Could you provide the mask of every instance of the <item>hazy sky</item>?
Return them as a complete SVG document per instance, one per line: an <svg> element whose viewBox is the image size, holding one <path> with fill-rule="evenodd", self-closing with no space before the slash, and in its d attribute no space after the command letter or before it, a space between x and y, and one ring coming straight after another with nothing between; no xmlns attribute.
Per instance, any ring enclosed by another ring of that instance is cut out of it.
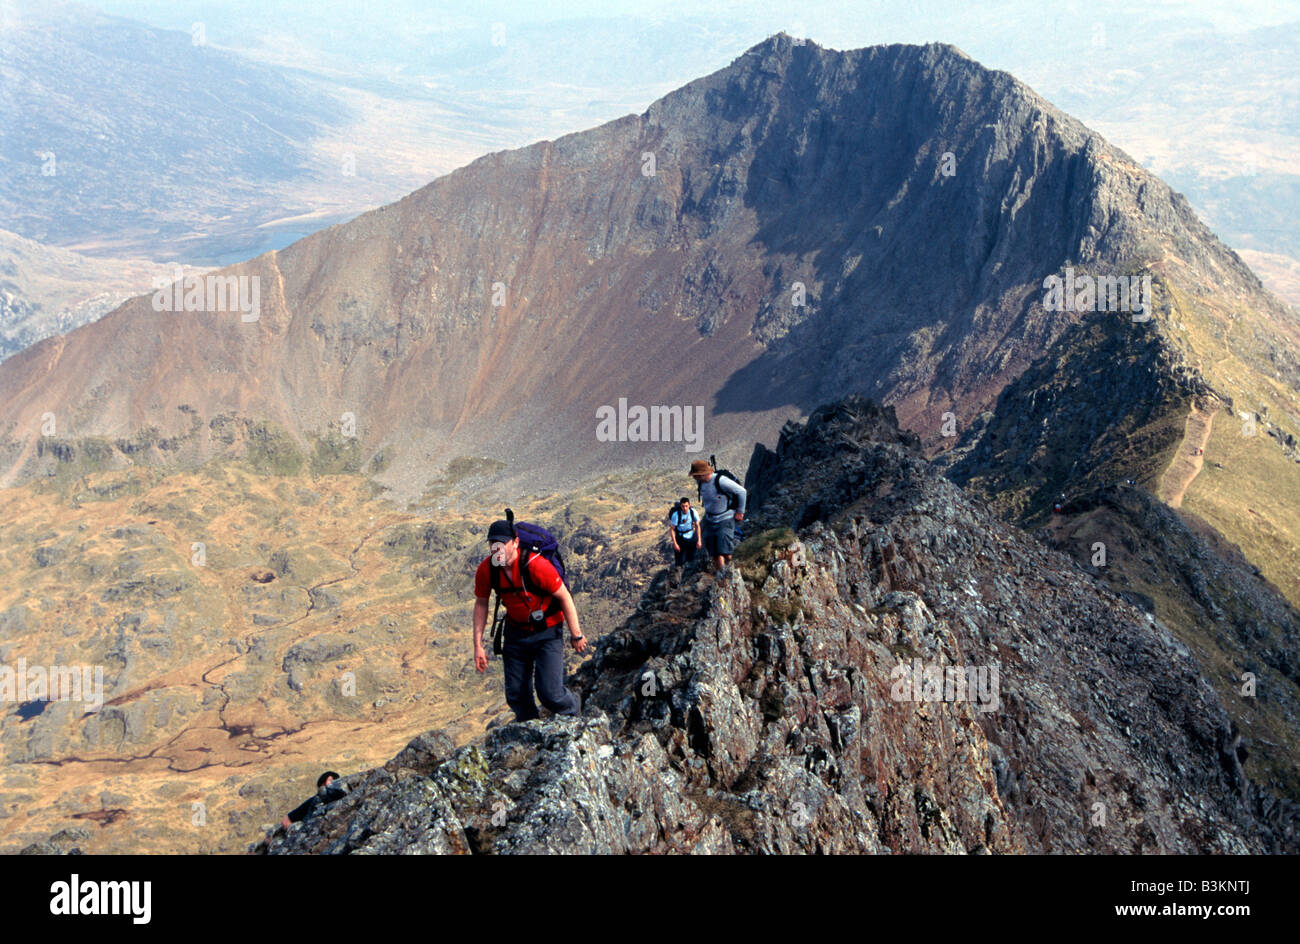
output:
<svg viewBox="0 0 1300 944"><path fill-rule="evenodd" d="M632 19L648 24L666 24L681 19L707 24L732 39L735 54L779 30L808 36L823 45L844 49L886 42L951 42L991 66L1014 71L1028 62L1054 58L1053 49L1063 38L1091 39L1100 23L1111 44L1126 48L1150 36L1153 28L1163 33L1202 30L1233 33L1300 20L1300 3L1271 0L1150 0L1144 3L1069 0L968 2L964 0L890 0L886 2L738 2L727 0L707 4L621 0L566 0L562 2L524 2L497 0L475 3L470 14L463 3L394 0L359 4L352 0L322 0L308 3L279 0L103 0L94 6L159 26L188 30L196 22L204 22L209 41L238 48L259 48L269 41L348 50L347 69L383 68L392 50L416 41L487 32L500 22L508 39L515 30L549 24L560 30L595 26L594 22ZM694 43L686 39L681 45L683 77L699 75ZM595 55L616 55L619 48L602 45ZM669 45L660 51L666 58L674 51Z"/></svg>

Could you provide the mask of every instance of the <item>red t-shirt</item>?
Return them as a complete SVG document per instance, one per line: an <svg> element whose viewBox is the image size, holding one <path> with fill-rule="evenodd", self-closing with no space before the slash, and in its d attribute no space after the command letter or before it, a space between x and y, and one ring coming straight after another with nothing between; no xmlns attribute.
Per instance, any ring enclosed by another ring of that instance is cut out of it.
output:
<svg viewBox="0 0 1300 944"><path fill-rule="evenodd" d="M551 597L564 585L553 565L540 554L531 555L528 566L530 585L542 591L542 595L532 594L522 590L522 583L519 574L519 562L522 556L522 551L510 566L508 574L503 574L501 599L509 619L517 623L529 624L531 610L545 609ZM475 574L475 596L481 599L489 598L492 592L490 571L493 569L490 556L480 563ZM546 626L554 626L564 621L563 611L558 610L546 618ZM511 591L510 587L521 588L518 592Z"/></svg>

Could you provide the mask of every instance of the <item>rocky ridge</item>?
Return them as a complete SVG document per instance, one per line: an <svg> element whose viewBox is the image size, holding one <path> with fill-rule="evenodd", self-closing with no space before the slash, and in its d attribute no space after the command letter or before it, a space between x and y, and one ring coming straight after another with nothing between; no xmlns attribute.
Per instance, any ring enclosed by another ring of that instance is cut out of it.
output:
<svg viewBox="0 0 1300 944"><path fill-rule="evenodd" d="M349 776L350 797L258 848L269 853L790 852L1265 852L1294 848L1294 818L1266 816L1262 796L1244 771L1242 739L1187 650L1157 619L1121 599L1069 558L1036 542L936 474L874 404L854 399L817 410L805 426L787 425L774 452L759 451L748 481L762 500L753 517L756 532L719 580L698 572L674 589L661 574L623 626L607 636L571 680L584 694L584 717L502 725L459 751L438 731L419 736L386 766ZM906 695L897 666L982 668L991 686Z"/></svg>

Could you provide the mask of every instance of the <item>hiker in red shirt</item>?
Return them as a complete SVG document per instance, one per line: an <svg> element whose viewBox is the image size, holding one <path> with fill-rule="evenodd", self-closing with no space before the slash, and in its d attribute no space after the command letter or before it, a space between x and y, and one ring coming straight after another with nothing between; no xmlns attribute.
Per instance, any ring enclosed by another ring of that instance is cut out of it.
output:
<svg viewBox="0 0 1300 944"><path fill-rule="evenodd" d="M488 617L488 601L493 589L493 568L498 570L499 595L506 611L502 651L506 699L518 722L540 717L532 692L535 677L538 700L553 714L579 715L580 698L564 686L563 628L567 624L574 649L580 653L587 649L573 601L556 568L540 553L527 556L527 579L521 575L519 540L510 521L498 520L489 527L488 538L491 555L480 563L475 574L474 645L475 668L480 672L486 671L488 660L482 640Z"/></svg>

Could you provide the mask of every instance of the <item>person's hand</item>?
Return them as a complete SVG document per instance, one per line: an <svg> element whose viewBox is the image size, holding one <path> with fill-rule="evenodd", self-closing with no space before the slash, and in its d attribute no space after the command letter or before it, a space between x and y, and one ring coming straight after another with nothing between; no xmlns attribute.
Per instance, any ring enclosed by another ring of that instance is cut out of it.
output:
<svg viewBox="0 0 1300 944"><path fill-rule="evenodd" d="M475 644L475 666L477 671L481 673L486 672L488 661L486 650L482 644Z"/></svg>
<svg viewBox="0 0 1300 944"><path fill-rule="evenodd" d="M291 826L291 822L287 815L282 822L282 826L287 829Z"/></svg>
<svg viewBox="0 0 1300 944"><path fill-rule="evenodd" d="M581 633L577 635L570 635L571 642L576 652L581 653L585 651L587 647L587 642L585 638Z"/></svg>
<svg viewBox="0 0 1300 944"><path fill-rule="evenodd" d="M675 540L673 543L674 551L679 553L681 549L679 545Z"/></svg>
<svg viewBox="0 0 1300 944"><path fill-rule="evenodd" d="M734 520L737 522L742 522L744 519L744 514L737 512L734 516Z"/></svg>

